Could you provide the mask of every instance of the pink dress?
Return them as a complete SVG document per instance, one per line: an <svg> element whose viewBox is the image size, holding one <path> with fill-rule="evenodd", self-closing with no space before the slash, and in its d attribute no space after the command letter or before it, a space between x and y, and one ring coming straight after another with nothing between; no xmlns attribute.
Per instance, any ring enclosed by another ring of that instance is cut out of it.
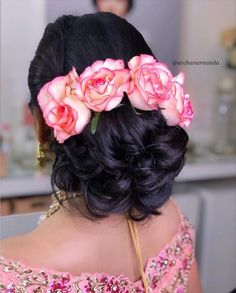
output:
<svg viewBox="0 0 236 293"><path fill-rule="evenodd" d="M142 278L135 282L129 280L129 278L122 274L118 276L110 275L106 273L92 273L84 272L77 275L73 275L68 272L63 272L44 267L32 266L28 264L22 259L14 260L0 256L0 292L15 293L33 292L36 293L70 293L75 292L79 293L106 292L128 293L132 292L147 292L151 293L158 292L164 293L173 292L178 293L187 292L188 282L190 269L195 256L195 230L187 217L183 215L178 208L181 220L178 230L171 240L161 250L159 254L148 259L143 271L148 287L145 291L144 283Z"/></svg>

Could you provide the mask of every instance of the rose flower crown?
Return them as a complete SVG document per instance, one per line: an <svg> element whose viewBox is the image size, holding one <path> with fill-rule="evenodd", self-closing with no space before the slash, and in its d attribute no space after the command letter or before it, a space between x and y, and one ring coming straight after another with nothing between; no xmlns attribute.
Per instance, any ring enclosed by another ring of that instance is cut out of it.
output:
<svg viewBox="0 0 236 293"><path fill-rule="evenodd" d="M161 112L169 126L179 125L188 127L194 115L189 97L183 90L184 76L182 72L173 77L166 64L158 62L152 55L142 54L141 55L132 57L128 63L129 70L125 68L124 61L120 59L115 60L108 57L105 61L99 60L95 61L92 65L87 67L79 76L73 66L68 74L64 76L58 76L44 85L41 89L37 97L38 102L43 114L46 124L54 129L54 135L58 142L62 143L71 136L81 133L83 129L89 122L91 118L91 111L95 112L91 124L91 133L95 133L101 111L109 111L124 104L120 104L125 91L136 114L142 114L135 111L134 107L146 111L157 110L160 106Z"/></svg>

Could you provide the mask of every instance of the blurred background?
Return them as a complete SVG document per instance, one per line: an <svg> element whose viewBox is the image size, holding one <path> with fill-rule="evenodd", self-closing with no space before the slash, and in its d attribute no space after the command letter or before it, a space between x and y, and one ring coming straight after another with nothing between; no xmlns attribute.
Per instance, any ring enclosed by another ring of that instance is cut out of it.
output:
<svg viewBox="0 0 236 293"><path fill-rule="evenodd" d="M50 175L52 164L49 158L45 168L37 167L37 145L32 118L27 106L30 97L27 82L28 68L47 23L52 22L62 14L73 14L78 15L98 11L110 11L124 17L140 31L158 59L168 64L173 73L184 72L186 76L185 87L190 96L195 114L191 126L187 131L189 135L188 157L185 167L176 180L173 195L197 229L197 239L196 250L204 292L211 293L231 292L236 286L236 82L236 0L230 0L101 0L1 0L1 42L0 131L1 225L1 238L19 234L34 228L42 211L46 211L51 203Z"/></svg>

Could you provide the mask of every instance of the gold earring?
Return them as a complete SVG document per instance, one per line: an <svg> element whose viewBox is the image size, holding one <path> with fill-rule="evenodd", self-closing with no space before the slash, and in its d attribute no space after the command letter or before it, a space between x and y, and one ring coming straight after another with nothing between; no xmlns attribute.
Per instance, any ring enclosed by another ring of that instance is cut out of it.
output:
<svg viewBox="0 0 236 293"><path fill-rule="evenodd" d="M37 164L40 169L44 167L45 165L45 150L43 146L44 145L40 143L38 144L37 153Z"/></svg>

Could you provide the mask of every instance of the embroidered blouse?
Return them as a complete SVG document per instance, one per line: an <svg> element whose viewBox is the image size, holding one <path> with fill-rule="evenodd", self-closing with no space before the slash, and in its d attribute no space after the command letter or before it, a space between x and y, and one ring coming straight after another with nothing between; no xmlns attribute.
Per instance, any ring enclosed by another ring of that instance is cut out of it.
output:
<svg viewBox="0 0 236 293"><path fill-rule="evenodd" d="M180 210L177 206L180 217L180 222L178 230L172 238L161 250L158 255L149 258L143 268L141 260L141 256L137 232L134 222L129 221L129 225L140 267L142 277L136 282L131 281L128 277L122 274L116 276L105 273L93 273L83 272L78 275L73 275L68 272L63 272L45 267L34 266L30 265L22 259L9 259L3 256L0 257L0 292L9 293L24 293L28 292L39 293L90 293L94 292L101 293L113 292L122 293L152 293L156 292L165 293L182 293L187 292L188 282L190 269L195 257L195 229L188 219Z"/></svg>

